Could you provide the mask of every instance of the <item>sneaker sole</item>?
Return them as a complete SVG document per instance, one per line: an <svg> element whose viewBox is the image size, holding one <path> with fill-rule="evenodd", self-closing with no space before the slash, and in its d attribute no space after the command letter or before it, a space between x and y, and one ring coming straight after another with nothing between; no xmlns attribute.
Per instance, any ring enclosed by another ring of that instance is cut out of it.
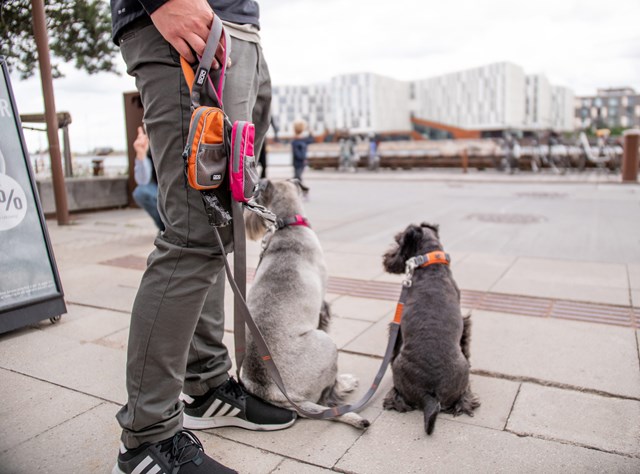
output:
<svg viewBox="0 0 640 474"><path fill-rule="evenodd" d="M275 431L284 429L290 427L296 420L295 416L290 422L284 424L270 425L263 425L250 422L237 417L213 417L209 418L193 417L186 414L183 415L183 427L186 429L198 430L214 428L229 427L237 427L254 431ZM115 472L112 474L119 474Z"/></svg>

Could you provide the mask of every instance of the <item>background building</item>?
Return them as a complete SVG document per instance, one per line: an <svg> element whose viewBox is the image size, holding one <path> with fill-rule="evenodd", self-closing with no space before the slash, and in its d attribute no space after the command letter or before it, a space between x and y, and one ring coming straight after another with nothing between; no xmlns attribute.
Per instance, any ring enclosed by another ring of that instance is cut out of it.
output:
<svg viewBox="0 0 640 474"><path fill-rule="evenodd" d="M611 88L607 89L598 89L596 96L581 96L575 99L575 126L580 129L593 128L625 128L640 127L640 96L633 88Z"/></svg>
<svg viewBox="0 0 640 474"><path fill-rule="evenodd" d="M292 124L297 119L305 119L314 135L347 131L353 134L409 134L413 131L432 138L464 135L466 131L478 134L499 133L503 130L546 130L569 131L574 125L573 94L569 88L552 86L544 75L526 75L520 66L507 62L501 62L430 78L407 82L371 73L349 74L333 77L329 83L306 86L275 86L273 90L272 113L282 138L293 136Z"/></svg>

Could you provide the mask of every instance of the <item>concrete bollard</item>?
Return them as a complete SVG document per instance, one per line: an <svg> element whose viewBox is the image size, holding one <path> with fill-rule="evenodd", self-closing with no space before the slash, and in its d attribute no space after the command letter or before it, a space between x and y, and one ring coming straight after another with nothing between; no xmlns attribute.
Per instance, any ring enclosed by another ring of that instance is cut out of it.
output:
<svg viewBox="0 0 640 474"><path fill-rule="evenodd" d="M639 155L640 141L640 129L631 129L624 132L624 149L622 165L622 182L631 183L636 183L638 180Z"/></svg>

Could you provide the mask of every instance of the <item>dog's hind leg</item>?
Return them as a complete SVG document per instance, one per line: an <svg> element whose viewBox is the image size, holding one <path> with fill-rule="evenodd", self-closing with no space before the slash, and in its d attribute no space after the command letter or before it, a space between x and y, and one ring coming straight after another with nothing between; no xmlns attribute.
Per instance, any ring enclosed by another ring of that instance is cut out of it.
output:
<svg viewBox="0 0 640 474"><path fill-rule="evenodd" d="M446 412L450 413L454 416L458 416L464 413L472 417L474 416L473 410L480 406L480 402L477 396L471 391L471 388L469 384L464 394L460 398L452 407L447 409Z"/></svg>
<svg viewBox="0 0 640 474"><path fill-rule="evenodd" d="M471 328L472 323L471 320L471 313L469 313L463 317L463 330L462 335L460 340L460 344L462 352L466 359L469 360L470 358L470 350Z"/></svg>
<svg viewBox="0 0 640 474"><path fill-rule="evenodd" d="M432 394L427 394L424 399L424 416L425 430L428 435L431 435L434 429L437 416L440 411L441 407L440 403Z"/></svg>
<svg viewBox="0 0 640 474"><path fill-rule="evenodd" d="M370 422L358 414L359 413L351 412L331 419L334 421L342 422L353 426L360 429L364 429L370 426ZM325 410L330 407L323 406L309 401L305 401L298 404L300 408L310 412L319 412Z"/></svg>
<svg viewBox="0 0 640 474"><path fill-rule="evenodd" d="M383 408L387 410L395 410L399 412L405 412L414 410L414 407L410 405L398 391L395 387L392 387L390 391L387 394L383 402Z"/></svg>
<svg viewBox="0 0 640 474"><path fill-rule="evenodd" d="M351 374L341 374L336 377L335 383L329 388L325 390L319 402L319 403L324 404L330 407L337 406L343 402L348 394L354 391L359 386L359 382L357 378Z"/></svg>
<svg viewBox="0 0 640 474"><path fill-rule="evenodd" d="M328 332L329 327L331 318L330 305L325 301L323 301L322 304L319 316L319 320L318 329L323 331Z"/></svg>

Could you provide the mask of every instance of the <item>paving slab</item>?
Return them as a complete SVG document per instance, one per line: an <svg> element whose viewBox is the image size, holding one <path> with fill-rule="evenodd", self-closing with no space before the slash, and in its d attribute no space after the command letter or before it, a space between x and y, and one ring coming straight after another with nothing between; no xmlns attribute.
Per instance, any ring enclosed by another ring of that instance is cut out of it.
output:
<svg viewBox="0 0 640 474"><path fill-rule="evenodd" d="M380 320L351 342L344 347L344 350L361 354L383 357L387 346L389 329L390 318L385 318Z"/></svg>
<svg viewBox="0 0 640 474"><path fill-rule="evenodd" d="M50 322L43 322L36 326L24 328L0 335L0 367L24 373L24 369L38 364L50 358L66 351L72 350L80 346L80 343L70 338L52 334L48 334L45 329Z"/></svg>
<svg viewBox="0 0 640 474"><path fill-rule="evenodd" d="M339 350L341 349L369 328L373 323L346 318L333 317L331 321L328 333L334 341Z"/></svg>
<svg viewBox="0 0 640 474"><path fill-rule="evenodd" d="M53 334L74 339L79 342L90 342L107 337L129 327L130 321L130 315L125 313L72 304L67 304L67 312L56 324L50 325L46 322L41 323L48 334Z"/></svg>
<svg viewBox="0 0 640 474"><path fill-rule="evenodd" d="M81 343L54 335L33 333L21 338L22 344L12 344L11 358L6 359L0 356L0 364L5 368L87 394L118 403L126 401L125 380L126 352L91 343ZM0 347L0 354L10 350L2 343ZM33 347L38 347L39 351L34 351Z"/></svg>
<svg viewBox="0 0 640 474"><path fill-rule="evenodd" d="M316 466L299 462L289 459L285 459L272 473L287 474L325 474L333 471Z"/></svg>
<svg viewBox="0 0 640 474"><path fill-rule="evenodd" d="M216 434L225 438L290 458L327 468L331 468L345 453L354 442L366 432L340 422L320 420L299 419L293 426L285 430L270 432L255 432L234 428L224 428L216 430ZM375 418L371 416L369 408L362 412L363 416L372 422ZM374 409L374 413L379 412Z"/></svg>
<svg viewBox="0 0 640 474"><path fill-rule="evenodd" d="M472 390L477 396L481 404L474 412L474 416L462 415L455 417L449 414L442 413L437 417L467 424L474 425L499 430L503 430L506 425L519 389L520 383L492 377L487 377L475 375L471 375L470 380ZM413 415L422 418L422 412L418 411Z"/></svg>
<svg viewBox="0 0 640 474"><path fill-rule="evenodd" d="M381 274L383 270L379 259L375 259L368 255L356 254L347 254L335 252L325 252L325 259L327 268L329 275L336 277L360 279L372 279Z"/></svg>
<svg viewBox="0 0 640 474"><path fill-rule="evenodd" d="M518 377L526 377L629 397L640 398L640 372L638 368L638 352L633 330L599 324L511 315L477 310L473 312L472 369Z"/></svg>
<svg viewBox="0 0 640 474"><path fill-rule="evenodd" d="M89 396L18 373L0 369L0 399L2 403L0 407L0 453L7 451L36 436L63 423L67 420L75 417L101 404L101 401ZM25 412L26 407L37 407L37 414Z"/></svg>
<svg viewBox="0 0 640 474"><path fill-rule="evenodd" d="M640 458L640 401L619 399L524 383L519 393L507 426L508 430L520 435L531 435L547 439L559 440L604 451L632 456Z"/></svg>
<svg viewBox="0 0 640 474"><path fill-rule="evenodd" d="M366 434L359 438L335 466L338 470L361 474L386 474L390 472L415 473L434 472L476 473L481 472L528 472L537 473L560 472L602 472L637 473L640 468L640 460L584 448L528 437L519 437L510 433L455 422L439 417L433 435L426 436L422 417L407 416L401 413L385 411L368 430Z"/></svg>
<svg viewBox="0 0 640 474"><path fill-rule="evenodd" d="M349 296L345 295L338 298L331 303L331 310L334 315L341 318L347 318L361 320L371 322L376 322L386 317L391 313L395 311L395 302L386 300L381 300Z"/></svg>
<svg viewBox="0 0 640 474"><path fill-rule="evenodd" d="M630 304L627 270L624 264L604 263L598 263L552 259L519 258L491 289L495 292L584 301L629 306Z"/></svg>
<svg viewBox="0 0 640 474"><path fill-rule="evenodd" d="M141 271L128 269L106 265L91 264L59 270L66 301L71 303L87 305L118 311L130 312L142 275Z"/></svg>
<svg viewBox="0 0 640 474"><path fill-rule="evenodd" d="M120 429L115 418L118 406L108 403L103 403L98 406L64 422L4 453L0 454L0 464L3 473L18 474L41 474L92 473L99 474L110 473L116 461L119 447Z"/></svg>
<svg viewBox="0 0 640 474"><path fill-rule="evenodd" d="M206 454L222 464L235 470L240 473L263 474L268 474L272 472L281 464L284 459L280 456L243 444L228 440L219 436L215 435L215 429L208 432L198 432L198 437L203 444Z"/></svg>
<svg viewBox="0 0 640 474"><path fill-rule="evenodd" d="M451 268L453 276L459 288L467 290L484 291L490 291L505 273L516 261L515 257L484 254L467 254L465 258L460 261L452 260Z"/></svg>

